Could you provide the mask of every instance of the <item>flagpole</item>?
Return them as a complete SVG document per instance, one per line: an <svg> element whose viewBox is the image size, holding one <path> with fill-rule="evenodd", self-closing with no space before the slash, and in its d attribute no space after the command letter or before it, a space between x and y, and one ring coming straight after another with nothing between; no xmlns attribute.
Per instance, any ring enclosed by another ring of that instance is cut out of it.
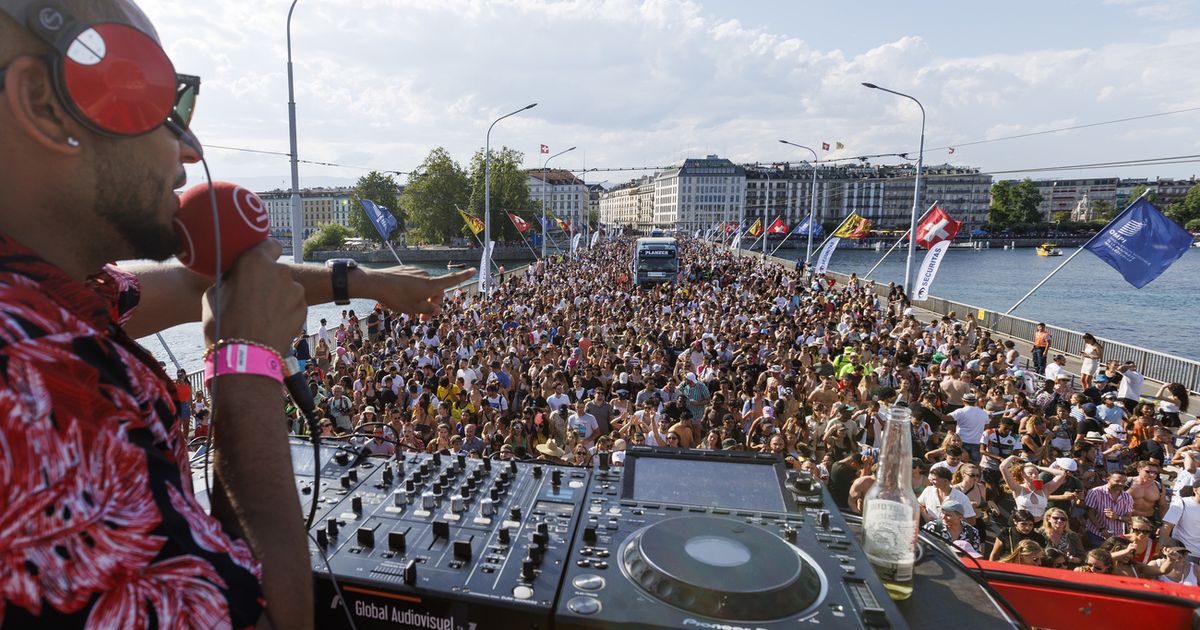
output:
<svg viewBox="0 0 1200 630"><path fill-rule="evenodd" d="M537 253L532 247L528 240L518 228L518 233L521 238L533 255L535 260L540 259Z"/></svg>
<svg viewBox="0 0 1200 630"><path fill-rule="evenodd" d="M901 236L874 266L863 276L863 280L866 280L899 245L904 240L905 235L909 235L910 230L906 230L905 234ZM933 203L918 220L918 224L936 207L940 200Z"/></svg>
<svg viewBox="0 0 1200 630"><path fill-rule="evenodd" d="M400 266L404 265L397 253L390 242L385 240L385 244L393 254L397 261Z"/></svg>
<svg viewBox="0 0 1200 630"><path fill-rule="evenodd" d="M488 256L489 261L494 268L499 272L499 267L496 263L491 256ZM473 235L478 243L483 247L486 248L486 247L480 239L478 235L473 233Z"/></svg>
<svg viewBox="0 0 1200 630"><path fill-rule="evenodd" d="M1083 252L1094 240L1107 231L1108 227L1114 223L1128 212L1136 202L1142 199L1150 190L1146 189L1117 216L1082 245L1077 250L1011 307L1004 313L1006 315L1010 314L1044 285L1079 254Z"/></svg>
<svg viewBox="0 0 1200 630"><path fill-rule="evenodd" d="M819 252L824 246L846 223L851 216L847 216L822 242L818 247L813 250L815 252ZM806 267L810 262L810 258L805 261ZM810 230L814 228L814 226L810 225Z"/></svg>

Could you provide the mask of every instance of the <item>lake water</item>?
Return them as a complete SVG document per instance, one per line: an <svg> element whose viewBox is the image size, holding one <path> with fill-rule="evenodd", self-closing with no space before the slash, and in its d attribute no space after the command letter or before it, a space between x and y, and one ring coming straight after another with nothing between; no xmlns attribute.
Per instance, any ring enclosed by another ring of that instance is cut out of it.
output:
<svg viewBox="0 0 1200 630"><path fill-rule="evenodd" d="M1200 249L1193 248L1151 284L1140 290L1132 287L1112 268L1085 251L1019 308L1014 315L1200 361L1200 295L1197 291L1197 280L1200 276ZM1038 257L1032 249L949 250L931 291L932 295L991 310L1005 311L1075 250L1065 247L1063 257ZM191 371L201 369L203 338L199 324L187 324L164 331L163 337L183 367ZM837 250L829 267L835 272L865 274L883 254L870 250ZM902 282L906 251L896 250L872 276L872 280ZM309 308L307 330L315 333L323 316L336 327L343 307L329 304ZM170 362L156 336L140 339L141 343L162 360ZM374 300L353 300L349 307L362 316L373 308ZM779 250L778 256L793 260L804 255L803 250ZM447 273L444 264L420 266L436 276ZM920 264L924 251L917 252L914 268ZM270 317L270 305L263 305L263 315Z"/></svg>
<svg viewBox="0 0 1200 630"><path fill-rule="evenodd" d="M1080 254L1016 310L1013 315L1157 351L1200 360L1200 294L1197 290L1200 277L1200 248L1191 249L1151 284L1139 290L1131 286L1114 269L1087 251ZM1038 257L1033 248L972 250L951 248L930 291L934 296L999 312L1006 311L1076 250L1063 247L1063 257ZM838 249L831 259L830 271L864 274L881 258L883 252ZM872 275L874 281L903 283L906 250L896 249ZM793 260L804 255L804 249L781 251L776 255ZM923 262L924 250L916 252L913 271Z"/></svg>

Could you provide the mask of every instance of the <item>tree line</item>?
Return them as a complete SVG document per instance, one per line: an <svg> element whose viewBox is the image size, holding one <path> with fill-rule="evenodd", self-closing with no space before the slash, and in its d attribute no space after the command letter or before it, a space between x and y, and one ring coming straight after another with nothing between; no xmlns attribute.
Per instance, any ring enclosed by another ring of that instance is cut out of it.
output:
<svg viewBox="0 0 1200 630"><path fill-rule="evenodd" d="M1070 212L1056 212L1054 216L1048 218L1037 209L1043 198L1031 178L1019 182L1001 181L993 184L989 209L989 228L993 230L1009 230L1020 231L1044 229L1050 221L1056 223L1060 229L1071 231L1093 228L1098 229L1114 218L1122 210L1103 200L1090 201L1096 220L1089 222L1070 222ZM1146 193L1146 199L1187 230L1200 233L1200 183L1190 189L1183 199L1170 203L1164 208L1157 203L1156 194L1152 189ZM1140 185L1133 189L1129 198L1131 202L1148 190L1148 186Z"/></svg>

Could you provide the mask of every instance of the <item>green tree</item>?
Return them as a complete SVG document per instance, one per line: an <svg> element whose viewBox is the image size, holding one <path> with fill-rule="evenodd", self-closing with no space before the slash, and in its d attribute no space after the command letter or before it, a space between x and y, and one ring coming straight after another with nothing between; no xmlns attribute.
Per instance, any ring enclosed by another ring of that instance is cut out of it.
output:
<svg viewBox="0 0 1200 630"><path fill-rule="evenodd" d="M535 218L535 204L531 202L528 189L528 175L521 165L524 155L519 151L505 147L493 152L491 158L491 204L492 218L491 233L493 241L520 240L519 232L504 213L512 212L534 225L539 225ZM484 151L478 151L472 159L470 171L470 213L484 219ZM537 217L540 217L540 206L536 206Z"/></svg>
<svg viewBox="0 0 1200 630"><path fill-rule="evenodd" d="M1070 222L1071 213L1066 211L1059 211L1054 213L1053 220L1057 223Z"/></svg>
<svg viewBox="0 0 1200 630"><path fill-rule="evenodd" d="M1096 221L1106 223L1112 220L1117 215L1117 209L1113 204L1105 200L1097 200L1091 202L1091 207Z"/></svg>
<svg viewBox="0 0 1200 630"><path fill-rule="evenodd" d="M351 193L351 205L348 215L348 222L354 235L375 243L382 243L383 239L374 226L360 202L365 199L387 208L395 217L400 227L390 236L394 237L399 232L404 230L405 218L398 202L399 185L390 174L386 175L376 171L372 171L357 181Z"/></svg>
<svg viewBox="0 0 1200 630"><path fill-rule="evenodd" d="M312 254L317 251L334 251L342 248L347 238L352 237L353 233L347 227L336 224L326 224L311 236L303 241L302 250L305 259L310 259Z"/></svg>
<svg viewBox="0 0 1200 630"><path fill-rule="evenodd" d="M1150 190L1147 185L1139 184L1133 188L1127 201L1127 203L1131 203L1139 198L1144 193L1146 192L1145 199L1152 204L1156 204L1157 193L1153 190Z"/></svg>
<svg viewBox="0 0 1200 630"><path fill-rule="evenodd" d="M996 226L1007 227L1022 224L1033 224L1044 223L1045 219L1038 210L1038 205L1042 200L1041 196L1032 180L1026 179L1018 183L1007 181L998 182L993 185L989 210L989 223Z"/></svg>
<svg viewBox="0 0 1200 630"><path fill-rule="evenodd" d="M403 191L400 202L413 227L411 239L416 244L448 244L451 238L464 235L464 223L458 212L458 208L466 209L470 198L470 184L467 174L450 156L444 148L439 147L432 150L418 169L418 174Z"/></svg>
<svg viewBox="0 0 1200 630"><path fill-rule="evenodd" d="M1166 214L1178 223L1185 226L1192 222L1200 218L1200 184L1191 187L1183 199L1170 205L1166 210Z"/></svg>
<svg viewBox="0 0 1200 630"><path fill-rule="evenodd" d="M1194 219L1185 224L1185 229L1193 233L1200 232L1200 219Z"/></svg>

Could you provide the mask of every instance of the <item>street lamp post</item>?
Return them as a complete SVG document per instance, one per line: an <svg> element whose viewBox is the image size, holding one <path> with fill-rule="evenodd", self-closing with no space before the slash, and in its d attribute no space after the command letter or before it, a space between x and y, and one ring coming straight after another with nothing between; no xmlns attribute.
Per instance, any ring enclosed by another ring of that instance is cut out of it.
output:
<svg viewBox="0 0 1200 630"><path fill-rule="evenodd" d="M810 201L810 208L807 221L808 226L807 245L805 264L808 265L812 256L813 240L813 236L815 221L815 208L817 196L817 164L819 160L818 154L812 149L806 146L785 140L779 140L779 142L788 145L807 150L813 154L813 177Z"/></svg>
<svg viewBox="0 0 1200 630"><path fill-rule="evenodd" d="M485 238L483 242L484 253L488 255L488 248L491 241L490 188L490 134L494 126L502 120L526 110L531 109L538 104L533 103L500 117L491 123L485 136ZM487 280L485 286L485 292L489 295L492 283L490 271L491 258L489 254L484 264L484 270Z"/></svg>
<svg viewBox="0 0 1200 630"><path fill-rule="evenodd" d="M559 152L546 158L543 165L542 208L542 256L544 259L547 255L547 243L546 232L547 228L546 215L546 191L549 186L548 163L554 158L569 152L574 151L577 147L573 147Z"/></svg>
<svg viewBox="0 0 1200 630"><path fill-rule="evenodd" d="M926 120L926 113L920 101L913 96L878 86L864 81L863 86L872 89L876 89L909 99L916 103L920 109L922 118L919 154L916 174L909 235L909 245L905 271L904 286L904 292L911 300L910 288L911 270L915 253L915 248L919 207L921 191L921 179L923 167L923 156L924 136Z"/></svg>
<svg viewBox="0 0 1200 630"><path fill-rule="evenodd" d="M296 109L294 89L291 35L291 22L294 9L298 0L293 0L287 17L287 66L289 102L290 159L291 163L291 211L292 233L293 261L298 264L303 262L302 238L303 226L303 218L301 198L299 187Z"/></svg>

